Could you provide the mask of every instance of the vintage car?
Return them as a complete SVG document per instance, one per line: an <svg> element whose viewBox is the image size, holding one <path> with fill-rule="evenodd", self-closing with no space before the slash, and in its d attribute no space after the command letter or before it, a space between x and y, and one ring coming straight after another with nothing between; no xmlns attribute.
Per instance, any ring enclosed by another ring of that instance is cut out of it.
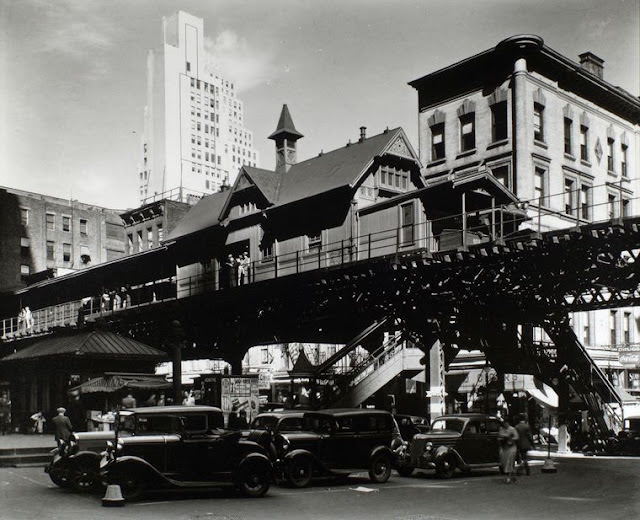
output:
<svg viewBox="0 0 640 520"><path fill-rule="evenodd" d="M51 451L52 457L50 463L45 467L45 471L56 485L63 487L70 487L77 491L91 491L99 487L101 483L98 472L102 453L105 449L107 441L113 441L116 432L110 431L76 432L72 434L68 444L61 449L56 448ZM144 407L121 410L118 415L118 426L120 438L138 435L142 433L146 435L155 433L149 424L168 412L168 407L159 406L157 407ZM207 411L211 407L171 407L180 409L187 415L197 415Z"/></svg>
<svg viewBox="0 0 640 520"><path fill-rule="evenodd" d="M401 475L410 476L416 468L425 469L435 469L437 475L443 478L450 478L457 469L467 472L475 468L500 467L498 437L499 421L497 417L476 413L440 416L433 421L430 432L416 434L413 439L396 450L396 468Z"/></svg>
<svg viewBox="0 0 640 520"><path fill-rule="evenodd" d="M310 484L312 478L324 476L347 476L355 471L368 470L370 479L374 482L383 483L389 479L393 462L393 453L390 447L395 427L395 423L391 414L381 410L359 409L329 409L304 413L304 422L303 431L282 433L275 436L274 443L277 456L276 475L294 487L304 487Z"/></svg>
<svg viewBox="0 0 640 520"><path fill-rule="evenodd" d="M146 490L173 488L181 489L218 487L232 485L236 487L246 496L257 497L264 495L269 489L273 471L272 464L264 447L252 440L242 438L242 432L224 429L223 413L219 408L199 406L165 406L153 414L130 417L137 434L124 437L117 437L113 442L109 442L100 462L100 476L105 485L119 484L124 499L133 499Z"/></svg>

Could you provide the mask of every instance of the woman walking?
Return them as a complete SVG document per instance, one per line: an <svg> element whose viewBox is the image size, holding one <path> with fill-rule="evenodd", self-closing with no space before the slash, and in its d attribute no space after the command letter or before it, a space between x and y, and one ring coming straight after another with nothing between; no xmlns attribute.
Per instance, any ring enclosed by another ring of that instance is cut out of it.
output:
<svg viewBox="0 0 640 520"><path fill-rule="evenodd" d="M502 419L501 422L498 434L500 446L500 461L501 467L505 475L505 483L515 483L514 470L517 447L518 433L516 429L510 425L507 419Z"/></svg>

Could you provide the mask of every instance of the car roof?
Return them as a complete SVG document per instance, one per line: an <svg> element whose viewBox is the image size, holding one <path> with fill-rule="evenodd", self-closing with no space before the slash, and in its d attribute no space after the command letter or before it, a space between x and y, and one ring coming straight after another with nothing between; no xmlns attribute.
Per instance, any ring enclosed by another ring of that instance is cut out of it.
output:
<svg viewBox="0 0 640 520"><path fill-rule="evenodd" d="M191 414L196 413L221 412L223 411L219 408L211 406L198 405L194 406L182 405L173 405L169 406L154 406L133 408L122 410L124 412L132 412L136 414L152 415L159 414L182 414L187 413Z"/></svg>
<svg viewBox="0 0 640 520"><path fill-rule="evenodd" d="M280 418L285 416L302 417L306 411L298 410L281 410L279 411L274 411L262 412L257 415L256 418L263 417L273 417Z"/></svg>
<svg viewBox="0 0 640 520"><path fill-rule="evenodd" d="M318 415L336 416L355 415L391 415L389 411L374 409L348 408L336 408L332 409L326 409L322 410L310 411L306 412L305 415L309 414Z"/></svg>
<svg viewBox="0 0 640 520"><path fill-rule="evenodd" d="M435 420L442 419L482 419L484 418L495 419L498 417L490 415L481 413L461 413L459 414L451 414L440 416L435 418Z"/></svg>

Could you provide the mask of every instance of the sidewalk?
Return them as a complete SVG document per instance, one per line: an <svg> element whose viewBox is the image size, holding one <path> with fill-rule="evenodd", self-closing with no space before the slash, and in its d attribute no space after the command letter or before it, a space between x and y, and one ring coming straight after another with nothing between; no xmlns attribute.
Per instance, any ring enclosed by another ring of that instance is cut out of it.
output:
<svg viewBox="0 0 640 520"><path fill-rule="evenodd" d="M56 447L56 443L52 434L26 434L12 433L0 437L0 450L7 449L40 448L47 448L52 449Z"/></svg>

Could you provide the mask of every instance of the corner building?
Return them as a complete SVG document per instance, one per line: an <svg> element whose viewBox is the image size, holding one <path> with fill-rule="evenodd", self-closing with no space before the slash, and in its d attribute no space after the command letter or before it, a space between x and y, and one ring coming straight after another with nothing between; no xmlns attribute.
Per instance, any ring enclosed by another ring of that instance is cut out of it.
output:
<svg viewBox="0 0 640 520"><path fill-rule="evenodd" d="M242 165L255 166L258 162L258 155L253 146L253 134L244 127L244 104L237 96L235 83L222 77L212 69L212 59L205 50L203 20L179 10L171 16L162 19L163 43L161 49L149 51L147 58L147 104L145 108L141 166L139 170L139 199L142 205L163 198L193 203L203 195L217 192L222 185L232 185Z"/></svg>
<svg viewBox="0 0 640 520"><path fill-rule="evenodd" d="M590 52L582 53L577 63L548 47L538 35L519 35L508 38L492 48L410 82L418 93L419 115L419 153L427 182L445 176L455 179L473 171L488 171L526 204L530 221L523 226L540 231L637 214L640 102L637 97L605 81L604 60ZM636 349L640 338L637 328L638 313L631 308L587 312L573 315L572 324L578 339L588 348L593 358L617 386L640 397L640 365L620 363L618 352ZM545 339L543 330L533 330L538 339Z"/></svg>

